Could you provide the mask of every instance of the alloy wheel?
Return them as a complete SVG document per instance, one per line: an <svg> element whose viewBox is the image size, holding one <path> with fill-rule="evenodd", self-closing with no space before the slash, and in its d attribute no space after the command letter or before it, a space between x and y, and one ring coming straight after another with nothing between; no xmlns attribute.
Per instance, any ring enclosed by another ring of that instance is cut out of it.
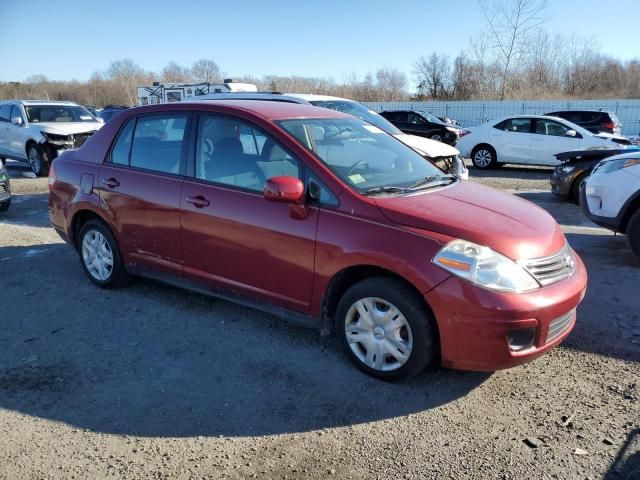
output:
<svg viewBox="0 0 640 480"><path fill-rule="evenodd" d="M489 150L485 149L479 149L475 154L473 158L474 162L477 167L484 168L488 167L491 163L493 158L492 154Z"/></svg>
<svg viewBox="0 0 640 480"><path fill-rule="evenodd" d="M83 261L90 275L97 280L102 282L108 280L113 272L114 261L112 248L104 235L96 230L90 230L84 236L82 242L82 255Z"/></svg>
<svg viewBox="0 0 640 480"><path fill-rule="evenodd" d="M441 142L442 140L442 136L438 134L435 134L430 137L431 139L432 140Z"/></svg>
<svg viewBox="0 0 640 480"><path fill-rule="evenodd" d="M400 368L410 359L413 349L413 334L408 321L399 309L387 300L375 297L367 297L354 302L348 310L345 319L345 332L348 345L351 350L358 360L368 367L381 372L390 372Z"/></svg>
<svg viewBox="0 0 640 480"><path fill-rule="evenodd" d="M41 170L42 166L42 161L39 152L37 148L32 146L29 150L28 155L28 161L33 173L38 176Z"/></svg>

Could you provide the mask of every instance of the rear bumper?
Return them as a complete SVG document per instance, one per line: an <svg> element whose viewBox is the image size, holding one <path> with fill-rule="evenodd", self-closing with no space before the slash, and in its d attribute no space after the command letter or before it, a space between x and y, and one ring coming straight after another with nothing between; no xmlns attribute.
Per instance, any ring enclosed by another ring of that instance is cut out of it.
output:
<svg viewBox="0 0 640 480"><path fill-rule="evenodd" d="M533 292L518 294L498 293L483 289L456 277L451 277L424 296L434 312L439 330L442 366L466 370L491 371L513 367L535 359L560 343L569 335L576 321L575 310L584 297L586 291L587 273L581 260L574 254L576 265L575 273L571 277ZM521 351L514 351L509 347L508 334L523 329L535 329L533 345ZM550 335L550 324L563 327Z"/></svg>

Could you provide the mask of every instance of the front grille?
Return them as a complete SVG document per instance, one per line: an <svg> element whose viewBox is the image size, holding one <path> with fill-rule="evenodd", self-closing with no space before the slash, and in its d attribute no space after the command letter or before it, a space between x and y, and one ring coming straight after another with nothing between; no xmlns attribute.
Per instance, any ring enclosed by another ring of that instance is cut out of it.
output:
<svg viewBox="0 0 640 480"><path fill-rule="evenodd" d="M567 278L573 274L575 270L575 265L571 251L567 243L564 248L558 253L550 256L524 261L522 265L542 286L546 286Z"/></svg>
<svg viewBox="0 0 640 480"><path fill-rule="evenodd" d="M82 133L73 135L74 148L78 148L82 146L86 141L89 137L95 133L95 131L91 131L93 132Z"/></svg>
<svg viewBox="0 0 640 480"><path fill-rule="evenodd" d="M549 325L546 342L547 343L553 340L562 334L569 326L573 317L575 314L575 309L566 314L551 321Z"/></svg>

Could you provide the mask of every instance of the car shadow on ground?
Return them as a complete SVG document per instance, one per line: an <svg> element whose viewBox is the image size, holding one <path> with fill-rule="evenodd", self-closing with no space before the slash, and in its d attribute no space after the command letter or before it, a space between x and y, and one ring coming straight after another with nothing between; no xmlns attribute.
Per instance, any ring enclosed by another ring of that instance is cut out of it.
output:
<svg viewBox="0 0 640 480"><path fill-rule="evenodd" d="M0 247L0 258L10 258L0 264L3 275L2 328L0 332L0 407L98 432L145 436L232 436L265 435L300 432L388 419L428 410L463 397L487 380L489 374L434 369L408 382L392 384L370 378L353 367L337 347L333 337L321 338L317 333L240 306L144 280L136 280L127 288L111 291L100 290L85 278L76 255L70 248L56 245L54 254L45 257L24 255L31 247ZM39 275L26 275L37 270Z"/></svg>
<svg viewBox="0 0 640 480"><path fill-rule="evenodd" d="M621 480L640 479L640 428L636 428L628 434L622 447L619 449L613 462L603 478L603 480Z"/></svg>
<svg viewBox="0 0 640 480"><path fill-rule="evenodd" d="M51 223L48 211L48 193L30 194L26 195L13 193L9 209L0 213L0 224L4 223L8 224L35 227L51 227Z"/></svg>

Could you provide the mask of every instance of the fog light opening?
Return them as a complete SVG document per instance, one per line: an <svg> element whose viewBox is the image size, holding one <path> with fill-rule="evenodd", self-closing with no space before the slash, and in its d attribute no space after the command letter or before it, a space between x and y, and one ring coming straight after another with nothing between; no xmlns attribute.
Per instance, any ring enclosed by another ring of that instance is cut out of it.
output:
<svg viewBox="0 0 640 480"><path fill-rule="evenodd" d="M534 343L536 332L536 327L530 327L522 329L512 330L508 332L507 336L509 347L512 352L521 352L528 349L532 347Z"/></svg>

